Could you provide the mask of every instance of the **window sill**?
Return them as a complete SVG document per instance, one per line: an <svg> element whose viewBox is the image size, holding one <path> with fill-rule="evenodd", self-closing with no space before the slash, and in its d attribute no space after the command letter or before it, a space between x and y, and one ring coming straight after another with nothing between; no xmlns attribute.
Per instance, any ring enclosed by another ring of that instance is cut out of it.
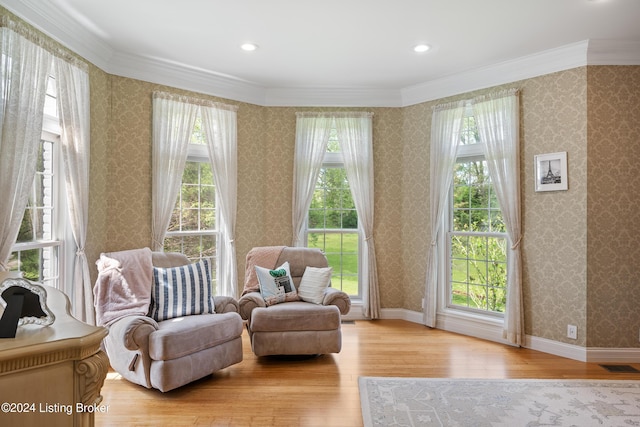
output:
<svg viewBox="0 0 640 427"><path fill-rule="evenodd" d="M437 315L436 328L452 332L506 344L510 343L502 337L504 321L502 318L498 318L491 316L485 316L473 313L462 312L455 310L448 309L439 311Z"/></svg>

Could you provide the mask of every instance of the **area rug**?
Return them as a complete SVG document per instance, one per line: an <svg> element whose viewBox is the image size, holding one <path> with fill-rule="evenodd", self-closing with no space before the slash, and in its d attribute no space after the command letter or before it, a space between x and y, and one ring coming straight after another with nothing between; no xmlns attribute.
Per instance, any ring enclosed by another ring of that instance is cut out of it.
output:
<svg viewBox="0 0 640 427"><path fill-rule="evenodd" d="M359 385L364 427L379 426L480 426L503 427L528 426L640 426L640 381L570 380L525 380L455 379L359 377Z"/></svg>

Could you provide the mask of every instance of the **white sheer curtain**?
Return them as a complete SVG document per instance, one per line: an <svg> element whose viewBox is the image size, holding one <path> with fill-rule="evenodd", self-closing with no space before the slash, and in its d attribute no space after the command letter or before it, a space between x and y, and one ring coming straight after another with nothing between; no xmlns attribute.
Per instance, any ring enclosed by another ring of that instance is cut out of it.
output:
<svg viewBox="0 0 640 427"><path fill-rule="evenodd" d="M61 137L69 215L71 229L76 245L76 255L72 280L62 285L65 292L74 298L73 313L76 318L94 325L93 295L87 258L85 254L85 249L89 212L89 176L90 154L90 115L89 78L86 69L60 58L55 58L54 62L57 87L57 97L61 126Z"/></svg>
<svg viewBox="0 0 640 427"><path fill-rule="evenodd" d="M236 107L215 104L215 106L202 106L201 111L203 127L206 137L215 182L218 192L218 198L220 240L223 247L218 253L220 270L218 276L218 295L223 295L237 297L237 274L235 240L235 235L237 204L237 120Z"/></svg>
<svg viewBox="0 0 640 427"><path fill-rule="evenodd" d="M485 155L491 179L499 202L510 244L507 254L508 271L507 284L507 296L503 336L513 344L523 345L525 338L522 287L522 264L520 244L522 240L520 198L519 109L519 95L515 89L475 99L473 105L477 125L481 141L485 143Z"/></svg>
<svg viewBox="0 0 640 427"><path fill-rule="evenodd" d="M332 114L302 113L297 113L296 130L296 139L294 159L293 206L292 218L293 230L293 246L302 246L304 241L303 230L315 187L327 147L330 132L334 119Z"/></svg>
<svg viewBox="0 0 640 427"><path fill-rule="evenodd" d="M190 137L193 131L199 106L193 103L186 102L184 97L161 92L154 92L153 97L152 170L152 242L153 250L158 251L163 250L163 242L177 198L187 157L188 146Z"/></svg>
<svg viewBox="0 0 640 427"><path fill-rule="evenodd" d="M427 272L424 302L424 321L426 326L436 327L437 295L438 269L440 260L439 255L441 251L438 235L441 228L443 216L453 177L453 172L460 138L460 134L465 108L465 101L435 106L432 116L430 155L430 217L431 245L428 252Z"/></svg>
<svg viewBox="0 0 640 427"><path fill-rule="evenodd" d="M335 120L337 132L343 155L344 165L358 217L358 223L364 238L365 265L361 266L364 284L363 289L363 315L375 320L380 317L380 303L374 238L373 234L374 226L374 176L372 130L372 113L338 115Z"/></svg>
<svg viewBox="0 0 640 427"><path fill-rule="evenodd" d="M7 262L16 239L28 200L36 169L37 154L42 132L43 113L47 78L51 67L52 55L14 30L14 23L3 17L0 29L0 160L0 193L2 197L0 204L0 271L8 270Z"/></svg>

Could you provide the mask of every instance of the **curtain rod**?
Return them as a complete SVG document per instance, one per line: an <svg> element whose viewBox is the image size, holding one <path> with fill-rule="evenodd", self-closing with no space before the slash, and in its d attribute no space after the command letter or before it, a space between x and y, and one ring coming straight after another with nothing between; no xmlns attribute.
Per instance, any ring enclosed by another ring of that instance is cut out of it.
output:
<svg viewBox="0 0 640 427"><path fill-rule="evenodd" d="M300 118L301 117L323 117L327 118L342 117L371 117L375 114L372 112L352 111L354 112L296 112L296 116Z"/></svg>
<svg viewBox="0 0 640 427"><path fill-rule="evenodd" d="M223 103L192 96L185 95L173 94L168 92L158 91L153 91L153 99L166 99L185 103L198 105L208 107L213 107L221 109L229 110L234 112L238 110L238 106Z"/></svg>
<svg viewBox="0 0 640 427"><path fill-rule="evenodd" d="M491 99L497 99L506 97L510 96L514 96L518 97L520 93L520 88L511 88L488 93L489 94L480 95L470 99L466 99L439 104L432 106L432 110L437 111L456 108L463 108L471 105L474 103L480 102Z"/></svg>

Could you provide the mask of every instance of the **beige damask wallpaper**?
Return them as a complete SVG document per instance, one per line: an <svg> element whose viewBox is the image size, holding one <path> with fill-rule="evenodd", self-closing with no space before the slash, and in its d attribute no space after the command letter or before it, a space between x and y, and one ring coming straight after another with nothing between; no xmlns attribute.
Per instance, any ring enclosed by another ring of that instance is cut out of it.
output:
<svg viewBox="0 0 640 427"><path fill-rule="evenodd" d="M587 287L588 347L638 347L640 324L640 311L637 306L640 299L640 228L637 221L640 204L640 175L638 164L640 157L640 66L599 66L588 68L587 77L588 135L587 262Z"/></svg>
<svg viewBox="0 0 640 427"><path fill-rule="evenodd" d="M521 89L521 185L523 197L523 277L526 332L532 336L586 347L639 348L640 312L636 307L640 291L636 278L640 277L640 231L636 224L640 178L636 162L640 155L640 66L591 66L555 73L505 85L402 108L356 108L374 113L375 210L375 236L382 307L421 311L429 236L429 141L432 105L507 88ZM86 251L91 264L102 252L150 246L151 186L151 94L156 90L183 93L238 105L238 194L237 243L239 279L244 277L244 257L252 246L291 243L291 200L296 111L318 109L266 107L226 100L132 79L110 75L90 65L91 99L91 157L90 216ZM559 151L568 152L569 191L535 193L533 183L533 155ZM566 339L566 324L578 325L578 340Z"/></svg>
<svg viewBox="0 0 640 427"><path fill-rule="evenodd" d="M609 238L610 245L600 245L602 220L598 216L598 206L629 210L633 192L611 193L588 168L618 163L622 174L632 174L628 161L607 148L610 141L604 139L592 147L587 131L593 132L592 109L603 102L593 96L609 97L610 87L597 88L602 83L593 76L594 67L583 67L404 108L357 108L374 112L375 210L376 224L375 235L378 260L382 308L402 308L420 312L430 235L428 229L429 142L431 107L436 104L514 86L521 90L521 155L524 237L523 243L525 314L527 333L533 336L584 346L634 347L640 323L634 311L623 308L635 289L620 290L620 279L614 284L606 280L617 266L627 272L633 264L613 261L622 241ZM107 138L100 129L92 161L97 177L91 188L99 186L106 199L92 200L92 204L105 207L96 221L100 226L92 231L103 240L104 250L115 250L149 245L150 225L151 94L155 90L187 92L131 79L101 74L96 70L95 86L107 96L100 95L93 115L97 124L107 120ZM296 111L317 110L308 108L263 107L226 100L221 101L238 105L239 178L237 240L239 278L244 276L244 256L252 246L291 243L291 194ZM569 191L536 193L533 187L533 155L566 150L569 161ZM565 338L567 323L578 325L578 341ZM630 71L605 66L600 74L625 76ZM638 127L620 128L629 143ZM605 196L617 198L619 203L587 204L595 198L600 203ZM618 291L619 301L610 303L613 289ZM609 160L605 164L601 151L607 153ZM607 252L607 257L599 257L596 251ZM618 88L625 93L628 82ZM602 125L596 128L610 135Z"/></svg>

